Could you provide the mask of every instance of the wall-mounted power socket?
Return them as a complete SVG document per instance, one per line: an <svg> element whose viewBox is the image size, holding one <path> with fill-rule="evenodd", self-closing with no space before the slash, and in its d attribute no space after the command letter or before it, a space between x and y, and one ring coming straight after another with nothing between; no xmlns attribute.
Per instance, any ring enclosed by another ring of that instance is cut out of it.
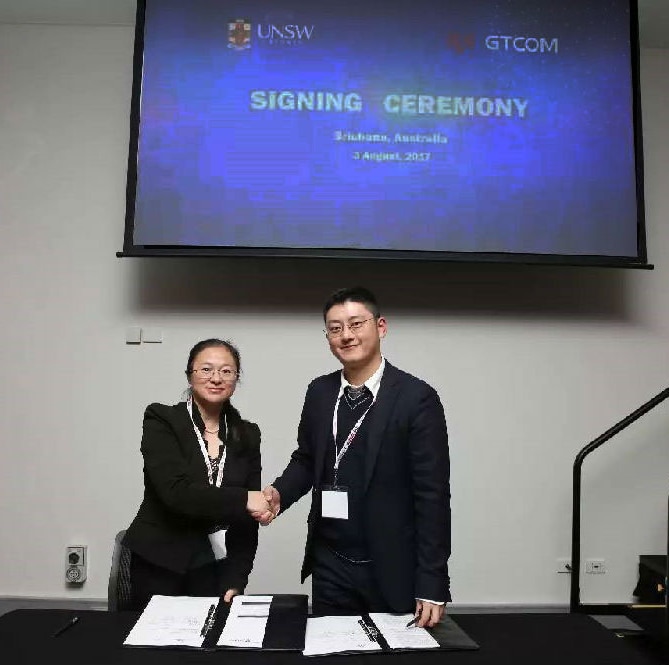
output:
<svg viewBox="0 0 669 665"><path fill-rule="evenodd" d="M70 584L81 584L86 580L87 574L87 546L70 546L66 547L65 568L65 574L66 582Z"/></svg>
<svg viewBox="0 0 669 665"><path fill-rule="evenodd" d="M585 562L585 572L588 574L602 574L606 573L606 564L604 559L587 559Z"/></svg>

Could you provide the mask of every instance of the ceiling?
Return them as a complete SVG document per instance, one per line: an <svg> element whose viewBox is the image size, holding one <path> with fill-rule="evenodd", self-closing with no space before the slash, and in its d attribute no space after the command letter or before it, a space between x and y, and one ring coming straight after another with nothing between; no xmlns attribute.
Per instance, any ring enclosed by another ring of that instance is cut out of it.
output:
<svg viewBox="0 0 669 665"><path fill-rule="evenodd" d="M136 0L0 0L0 23L31 23L89 25L134 25ZM640 40L642 48L669 48L669 0L638 0L639 10Z"/></svg>

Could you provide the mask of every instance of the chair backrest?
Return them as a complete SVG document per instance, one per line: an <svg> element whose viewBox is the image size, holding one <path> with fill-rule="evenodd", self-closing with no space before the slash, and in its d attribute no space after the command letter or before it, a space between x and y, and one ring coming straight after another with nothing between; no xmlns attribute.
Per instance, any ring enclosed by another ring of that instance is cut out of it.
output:
<svg viewBox="0 0 669 665"><path fill-rule="evenodd" d="M132 608L132 599L130 579L130 569L131 551L121 543L125 534L125 529L117 533L115 538L108 587L108 611L120 611L127 610Z"/></svg>

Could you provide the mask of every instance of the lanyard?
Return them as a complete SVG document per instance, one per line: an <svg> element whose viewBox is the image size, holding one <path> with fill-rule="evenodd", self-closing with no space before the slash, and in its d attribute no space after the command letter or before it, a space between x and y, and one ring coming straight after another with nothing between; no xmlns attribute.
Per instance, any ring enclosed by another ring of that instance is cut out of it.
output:
<svg viewBox="0 0 669 665"><path fill-rule="evenodd" d="M341 460L355 438L360 427L366 416L374 404L376 398L374 397L371 404L353 426L346 439L342 445L341 449L337 450L337 419L338 407L342 396L340 395L335 405L333 417L333 432L335 447L335 451L336 455L334 465L334 472L333 485L336 486L337 482L338 470Z"/></svg>
<svg viewBox="0 0 669 665"><path fill-rule="evenodd" d="M197 438L202 452L207 469L209 485L214 485L213 470L205 442L200 431L197 427L193 419L192 410L192 397L187 400L187 409ZM217 475L215 482L216 487L220 487L222 482L223 472L227 451L227 446L224 445L223 451L219 463ZM227 430L227 417L226 419L226 432Z"/></svg>

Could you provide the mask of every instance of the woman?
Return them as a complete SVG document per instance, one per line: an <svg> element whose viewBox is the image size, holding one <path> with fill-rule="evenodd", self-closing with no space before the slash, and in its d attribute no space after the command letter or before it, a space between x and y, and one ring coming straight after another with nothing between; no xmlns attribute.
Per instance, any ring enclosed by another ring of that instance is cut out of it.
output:
<svg viewBox="0 0 669 665"><path fill-rule="evenodd" d="M171 406L153 403L145 411L141 449L144 460L144 497L137 515L126 532L124 543L131 551L131 588L134 608L141 610L154 594L168 595L223 596L226 602L244 590L255 558L258 524L248 514L267 511L268 504L261 492L260 431L257 425L243 420L229 401L235 390L241 369L239 352L229 341L209 339L195 344L189 355L186 371L189 387L187 401Z"/></svg>

